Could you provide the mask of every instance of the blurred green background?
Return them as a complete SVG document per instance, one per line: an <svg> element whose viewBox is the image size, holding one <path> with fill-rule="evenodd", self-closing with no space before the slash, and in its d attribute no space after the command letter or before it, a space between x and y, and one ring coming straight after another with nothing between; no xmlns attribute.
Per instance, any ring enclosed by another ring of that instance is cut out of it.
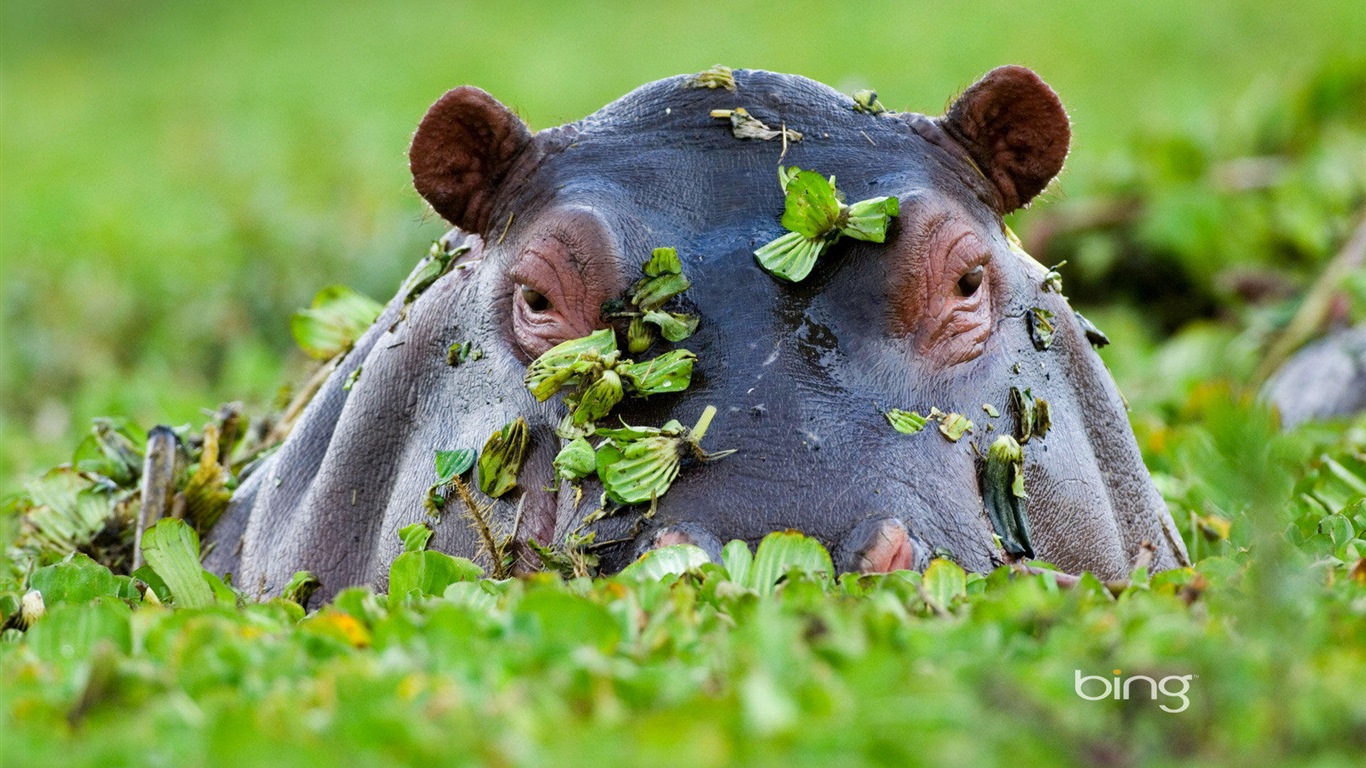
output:
<svg viewBox="0 0 1366 768"><path fill-rule="evenodd" d="M1074 121L1075 137L1068 168L1043 205L1017 218L1024 233L1044 210L1122 189L1145 164L1134 148L1142 136L1185 135L1201 163L1227 140L1227 121L1267 114L1265 98L1333 63L1361 56L1366 32L1366 3L1325 0L1294 3L874 2L839 4L803 0L778 4L735 2L638 3L6 2L0 27L0 263L3 267L3 353L0 359L0 494L34 470L64 459L95 415L125 415L145 424L202 422L202 409L235 398L263 410L305 365L289 339L288 316L324 285L341 281L383 301L443 226L410 188L404 153L412 130L428 105L448 87L471 82L490 91L539 128L577 119L643 82L720 63L804 74L844 90L875 86L889 108L939 113L949 98L995 64L1021 63L1035 68L1059 91ZM1301 181L1312 189L1336 190L1302 229L1310 267L1339 244L1361 181L1333 179L1352 168L1328 156L1321 173ZM1113 315L1108 330L1122 342L1173 330L1140 311ZM1111 363L1126 386L1154 368L1141 355ZM1350 101L1356 93L1349 77L1335 98ZM1217 225L1224 214L1206 205L1200 210Z"/></svg>

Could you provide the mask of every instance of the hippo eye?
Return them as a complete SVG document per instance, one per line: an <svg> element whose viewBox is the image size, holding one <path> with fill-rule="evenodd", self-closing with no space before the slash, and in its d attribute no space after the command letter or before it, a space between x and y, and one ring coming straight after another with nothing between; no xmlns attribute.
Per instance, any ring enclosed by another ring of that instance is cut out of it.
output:
<svg viewBox="0 0 1366 768"><path fill-rule="evenodd" d="M541 293L523 284L520 288L521 296L527 307L531 311L540 313L548 311L552 305L549 299Z"/></svg>
<svg viewBox="0 0 1366 768"><path fill-rule="evenodd" d="M978 265L960 277L957 282L958 291L962 296L967 297L972 296L979 288L983 280L984 274L984 269L982 265Z"/></svg>

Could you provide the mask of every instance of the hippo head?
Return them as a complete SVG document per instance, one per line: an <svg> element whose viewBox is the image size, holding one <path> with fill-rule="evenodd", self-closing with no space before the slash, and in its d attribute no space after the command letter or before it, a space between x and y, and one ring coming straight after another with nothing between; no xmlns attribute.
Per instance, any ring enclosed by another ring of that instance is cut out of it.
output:
<svg viewBox="0 0 1366 768"><path fill-rule="evenodd" d="M681 76L645 85L579 122L533 134L515 114L479 89L459 87L438 100L419 125L409 154L416 187L437 212L460 229L444 242L459 253L450 269L415 299L403 291L336 369L280 450L242 485L218 530L209 562L248 588L277 592L295 569L315 571L328 594L352 583L380 583L399 550L398 528L429 517L423 499L436 478L434 451L482 447L492 432L520 416L529 424L529 446L513 491L485 503L489 519L519 543L553 544L591 530L602 569L617 569L648 547L691 541L715 555L721 542L793 528L824 541L843 570L919 568L939 552L978 572L1026 556L1111 579L1124 575L1140 552L1158 569L1186 563L1185 549L1139 455L1120 395L1091 343L1100 334L1073 313L1044 268L1021 251L1001 217L1029 203L1059 172L1069 144L1069 122L1054 92L1028 69L997 68L962 94L942 117L887 112L801 77L738 69L729 83ZM697 354L687 390L622 401L603 424L692 424L708 405L717 409L705 438L707 450L735 452L715 461L686 459L675 482L653 503L602 511L602 487L591 476L576 486L558 479L551 462L565 441L555 433L566 410L559 394L540 403L523 384L528 363L557 345L612 326L624 343L626 328L605 309L628 293L655 248L673 247L692 286L670 306L699 319L695 333L676 345L661 341L642 358L676 347ZM785 233L780 165L830 175L848 202L893 196L900 204L882 243L842 237L827 248L805 279L789 282L760 267L754 252ZM992 508L991 446L1005 435L1026 437L1022 445L1021 519L1008 531ZM434 549L485 558L479 534L456 515L435 524ZM936 416L917 434L893 429L889 408ZM1041 436L1027 405L1046 400L1052 428ZM957 435L942 414L958 414L975 426ZM447 354L467 342L483 356Z"/></svg>

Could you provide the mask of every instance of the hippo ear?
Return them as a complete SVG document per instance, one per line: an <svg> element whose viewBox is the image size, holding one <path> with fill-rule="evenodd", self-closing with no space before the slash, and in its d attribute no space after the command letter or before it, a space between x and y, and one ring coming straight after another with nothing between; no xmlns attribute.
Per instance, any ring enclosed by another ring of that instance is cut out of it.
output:
<svg viewBox="0 0 1366 768"><path fill-rule="evenodd" d="M941 121L946 131L965 147L982 172L1000 192L1002 213L1007 213L1027 204L1061 169L1067 153L1070 139L1069 121L1060 101L1051 88L1031 70L1018 66L1005 66L994 69L955 100Z"/></svg>
<svg viewBox="0 0 1366 768"><path fill-rule="evenodd" d="M441 216L466 231L484 234L495 193L517 156L532 140L526 124L506 107L482 90L467 85L449 91L430 108L419 125L409 150L410 168L416 189Z"/></svg>

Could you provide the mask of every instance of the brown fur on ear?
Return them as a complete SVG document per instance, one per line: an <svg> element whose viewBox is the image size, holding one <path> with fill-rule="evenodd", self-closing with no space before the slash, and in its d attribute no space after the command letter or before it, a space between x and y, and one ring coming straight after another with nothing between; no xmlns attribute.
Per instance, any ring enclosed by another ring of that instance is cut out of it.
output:
<svg viewBox="0 0 1366 768"><path fill-rule="evenodd" d="M419 125L409 151L410 168L415 188L442 217L466 231L484 234L495 194L516 157L532 139L526 124L506 107L482 90L469 86L463 86L446 92L428 111Z"/></svg>
<svg viewBox="0 0 1366 768"><path fill-rule="evenodd" d="M991 71L954 101L941 121L946 131L965 147L982 172L1000 192L1002 214L1025 205L1042 190L1061 169L1067 153L1070 140L1070 125L1060 100L1050 87L1032 71L1020 66L1004 66Z"/></svg>

